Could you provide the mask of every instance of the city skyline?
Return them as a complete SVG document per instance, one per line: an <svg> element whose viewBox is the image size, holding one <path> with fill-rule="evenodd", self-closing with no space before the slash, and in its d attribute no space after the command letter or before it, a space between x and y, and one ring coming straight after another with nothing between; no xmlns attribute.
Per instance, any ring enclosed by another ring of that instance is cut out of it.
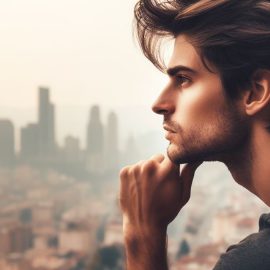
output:
<svg viewBox="0 0 270 270"><path fill-rule="evenodd" d="M20 126L16 126L12 118L3 118L0 112L0 123L8 121L12 127L12 131L5 131L4 135L9 132L12 139L12 143L7 144L7 139L0 138L0 142L4 145L9 145L9 152L12 152L14 162L9 162L9 165L29 164L39 168L46 167L52 167L65 173L82 177L90 173L100 174L112 172L116 172L121 167L141 159L144 159L158 152L160 153L165 152L167 143L163 137L163 133L151 130L141 119L147 120L143 112L133 114L134 119L128 115L129 125L137 127L134 121L135 117L143 128L133 133L127 131L123 136L121 128L121 121L117 113L113 110L106 112L106 119L102 118L103 108L97 104L89 106L87 110L85 122L80 132L85 133L85 138L83 141L80 136L70 133L62 134L61 141L57 140L57 133L62 129L57 125L59 124L57 111L58 105L51 96L52 90L47 87L41 86L37 88L36 94L37 107L33 115L36 115L35 121L26 121ZM0 160L6 160L7 151L0 152ZM75 123L77 119L73 116L69 119ZM17 131L18 135L17 143L15 139Z"/></svg>
<svg viewBox="0 0 270 270"><path fill-rule="evenodd" d="M15 126L14 123L15 121L11 118L0 115L0 120L12 123L13 127L13 131L15 134L15 129L23 130L28 127L35 127L35 125L41 125L41 134L44 136L40 139L42 144L51 142L51 146L47 145L47 148L53 147L54 144L58 144L55 139L56 131L58 126L54 124L57 117L54 113L55 104L50 102L50 88L42 86L38 88L39 94L38 96L39 104L37 107L35 112L37 121L32 121L34 122L29 121L21 126ZM102 119L100 119L100 114L102 109L99 104L95 104L88 107L89 112L94 109L98 109L99 120L102 125L105 121ZM112 115L117 118L117 114L111 109L107 114L108 119ZM65 141L66 137L74 135L72 134L65 134L63 139L59 146L63 146ZM21 152L21 141L18 148L16 152ZM82 148L87 149L87 135L86 138L86 142L82 144L86 146ZM51 120L47 119L52 109L53 112L51 116ZM46 102L51 107L46 108ZM85 129L87 129L87 121L85 124ZM52 125L50 129L48 125ZM57 103L56 106L57 108ZM114 120L117 121L119 120ZM44 135L45 132L45 137Z"/></svg>
<svg viewBox="0 0 270 270"><path fill-rule="evenodd" d="M166 150L167 142L164 137L164 133L162 127L162 119L159 115L155 115L150 108L146 111L143 110L139 107L119 108L105 107L100 105L101 111L101 121L106 124L107 118L111 111L113 111L118 115L119 148L124 152L128 139L132 136L140 140L141 147L147 148L151 147L154 152L147 151L148 154L141 158L146 158L156 152L163 152ZM79 139L81 148L86 148L86 134L85 130L87 125L89 109L96 104L91 104L89 106L81 107L71 107L62 108L57 103L55 108L56 112L55 118L56 128L56 133L55 137L56 142L59 146L64 147L65 139L68 135ZM35 108L28 111L12 109L7 111L3 110L3 107L0 107L0 118L10 119L14 123L15 137L15 148L16 152L19 152L20 148L21 127L25 127L30 123L36 123L38 119L37 115L38 107L37 105ZM152 134L154 137L153 141L156 145L150 144L148 139L144 141L144 137L148 137ZM53 100L54 89L50 88L52 99ZM36 104L38 104L37 91L36 89Z"/></svg>
<svg viewBox="0 0 270 270"><path fill-rule="evenodd" d="M160 140L163 140L163 146L165 141L162 126L162 117L153 113L151 110L151 106L147 107L135 106L129 106L125 105L118 107L106 106L103 104L98 104L102 109L100 118L101 117L102 122L106 122L108 114L113 111L118 115L119 123L119 144L120 148L123 148L129 135L137 136L141 136L154 131L159 134ZM86 147L86 134L84 130L88 120L87 118L90 107L96 105L90 101L88 106L81 106L77 105L71 106L62 106L58 104L55 110L56 117L55 122L57 129L57 133L55 139L58 144L63 146L64 140L67 134L80 138L83 147ZM13 123L15 128L15 143L16 151L19 151L20 144L19 140L20 134L20 127L25 126L29 123L33 123L38 121L38 119L36 111L38 110L37 93L35 93L35 106L30 108L21 108L14 106L10 107L4 106L0 106L0 118L10 119ZM55 89L47 86L41 86L43 87L51 89L51 97L54 101L54 93Z"/></svg>
<svg viewBox="0 0 270 270"><path fill-rule="evenodd" d="M110 171L113 172L119 169L120 151L118 148L118 121L117 116L112 110L108 115L107 122L103 123L100 118L100 109L99 105L92 105L88 117L88 123L85 128L86 136L86 148L82 147L80 139L69 134L65 135L63 146L58 145L55 139L56 135L57 127L55 123L55 108L58 107L54 103L50 96L50 89L46 87L38 87L38 98L37 121L28 123L24 126L20 127L20 147L18 152L15 151L15 134L13 121L9 119L0 119L0 144L1 148L0 159L0 166L11 166L22 163L25 163L39 167L42 166L57 168L65 171L64 167L69 169L65 173L71 173L75 171L84 175L84 172L99 174L105 173Z"/></svg>

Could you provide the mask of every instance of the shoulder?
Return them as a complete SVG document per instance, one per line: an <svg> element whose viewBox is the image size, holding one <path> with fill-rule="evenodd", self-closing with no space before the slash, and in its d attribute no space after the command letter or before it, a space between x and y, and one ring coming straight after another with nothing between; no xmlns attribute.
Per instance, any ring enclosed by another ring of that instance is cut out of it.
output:
<svg viewBox="0 0 270 270"><path fill-rule="evenodd" d="M267 225L267 220L270 215L262 215L259 222L260 226L260 231L252 234L247 237L237 244L229 247L226 252L222 254L214 269L215 270L252 270L256 269L265 270L270 270L270 223Z"/></svg>

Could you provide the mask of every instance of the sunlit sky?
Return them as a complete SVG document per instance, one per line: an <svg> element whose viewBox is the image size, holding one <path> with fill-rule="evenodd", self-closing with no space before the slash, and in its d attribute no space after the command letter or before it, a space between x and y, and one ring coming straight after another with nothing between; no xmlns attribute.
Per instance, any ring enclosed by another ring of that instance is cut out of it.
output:
<svg viewBox="0 0 270 270"><path fill-rule="evenodd" d="M38 86L48 86L51 90L51 98L57 106L57 116L58 136L63 137L65 133L81 134L88 116L85 112L92 104L100 104L106 110L115 109L123 113L121 122L130 123L126 109L130 108L131 122L136 122L136 114L139 110L138 121L134 126L138 129L143 129L147 124L147 128L155 128L159 117L154 115L149 108L166 83L167 78L154 67L142 54L132 37L132 27L134 0L104 1L82 0L0 0L0 31L1 35L0 50L0 87L1 91L0 106L0 118L9 118L14 121L18 128L30 121L36 121L37 91ZM132 127L127 127L123 124L121 129L133 132ZM80 115L79 110L84 110L84 119ZM81 119L70 119L74 116Z"/></svg>

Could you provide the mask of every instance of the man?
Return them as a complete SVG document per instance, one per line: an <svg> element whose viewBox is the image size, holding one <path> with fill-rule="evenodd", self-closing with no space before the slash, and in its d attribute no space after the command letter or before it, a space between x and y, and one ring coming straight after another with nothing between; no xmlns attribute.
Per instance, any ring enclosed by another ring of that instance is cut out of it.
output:
<svg viewBox="0 0 270 270"><path fill-rule="evenodd" d="M169 82L153 106L153 111L164 116L164 126L169 144L167 151L167 156L157 155L150 159L125 168L121 172L120 203L123 213L123 226L128 270L168 270L166 255L166 232L168 224L175 218L181 209L189 200L193 176L198 166L204 161L221 161L228 167L235 181L253 193L270 207L270 0L173 0L164 2L156 0L140 0L135 7L136 28L139 42L144 53L161 71L165 70L159 51L162 38L170 37L174 39L174 50L166 71L169 77ZM238 244L230 247L221 257L214 270L258 270L270 270L270 215L265 214L260 217L260 232L249 236ZM179 165L187 162L179 174Z"/></svg>

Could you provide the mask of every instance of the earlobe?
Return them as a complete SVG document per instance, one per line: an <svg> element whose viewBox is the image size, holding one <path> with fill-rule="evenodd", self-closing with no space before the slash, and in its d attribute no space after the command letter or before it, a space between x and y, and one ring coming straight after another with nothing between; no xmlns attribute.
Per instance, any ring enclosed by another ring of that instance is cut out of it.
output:
<svg viewBox="0 0 270 270"><path fill-rule="evenodd" d="M270 70L259 70L254 73L251 86L244 96L245 108L247 114L250 115L254 115L258 113L270 105Z"/></svg>

